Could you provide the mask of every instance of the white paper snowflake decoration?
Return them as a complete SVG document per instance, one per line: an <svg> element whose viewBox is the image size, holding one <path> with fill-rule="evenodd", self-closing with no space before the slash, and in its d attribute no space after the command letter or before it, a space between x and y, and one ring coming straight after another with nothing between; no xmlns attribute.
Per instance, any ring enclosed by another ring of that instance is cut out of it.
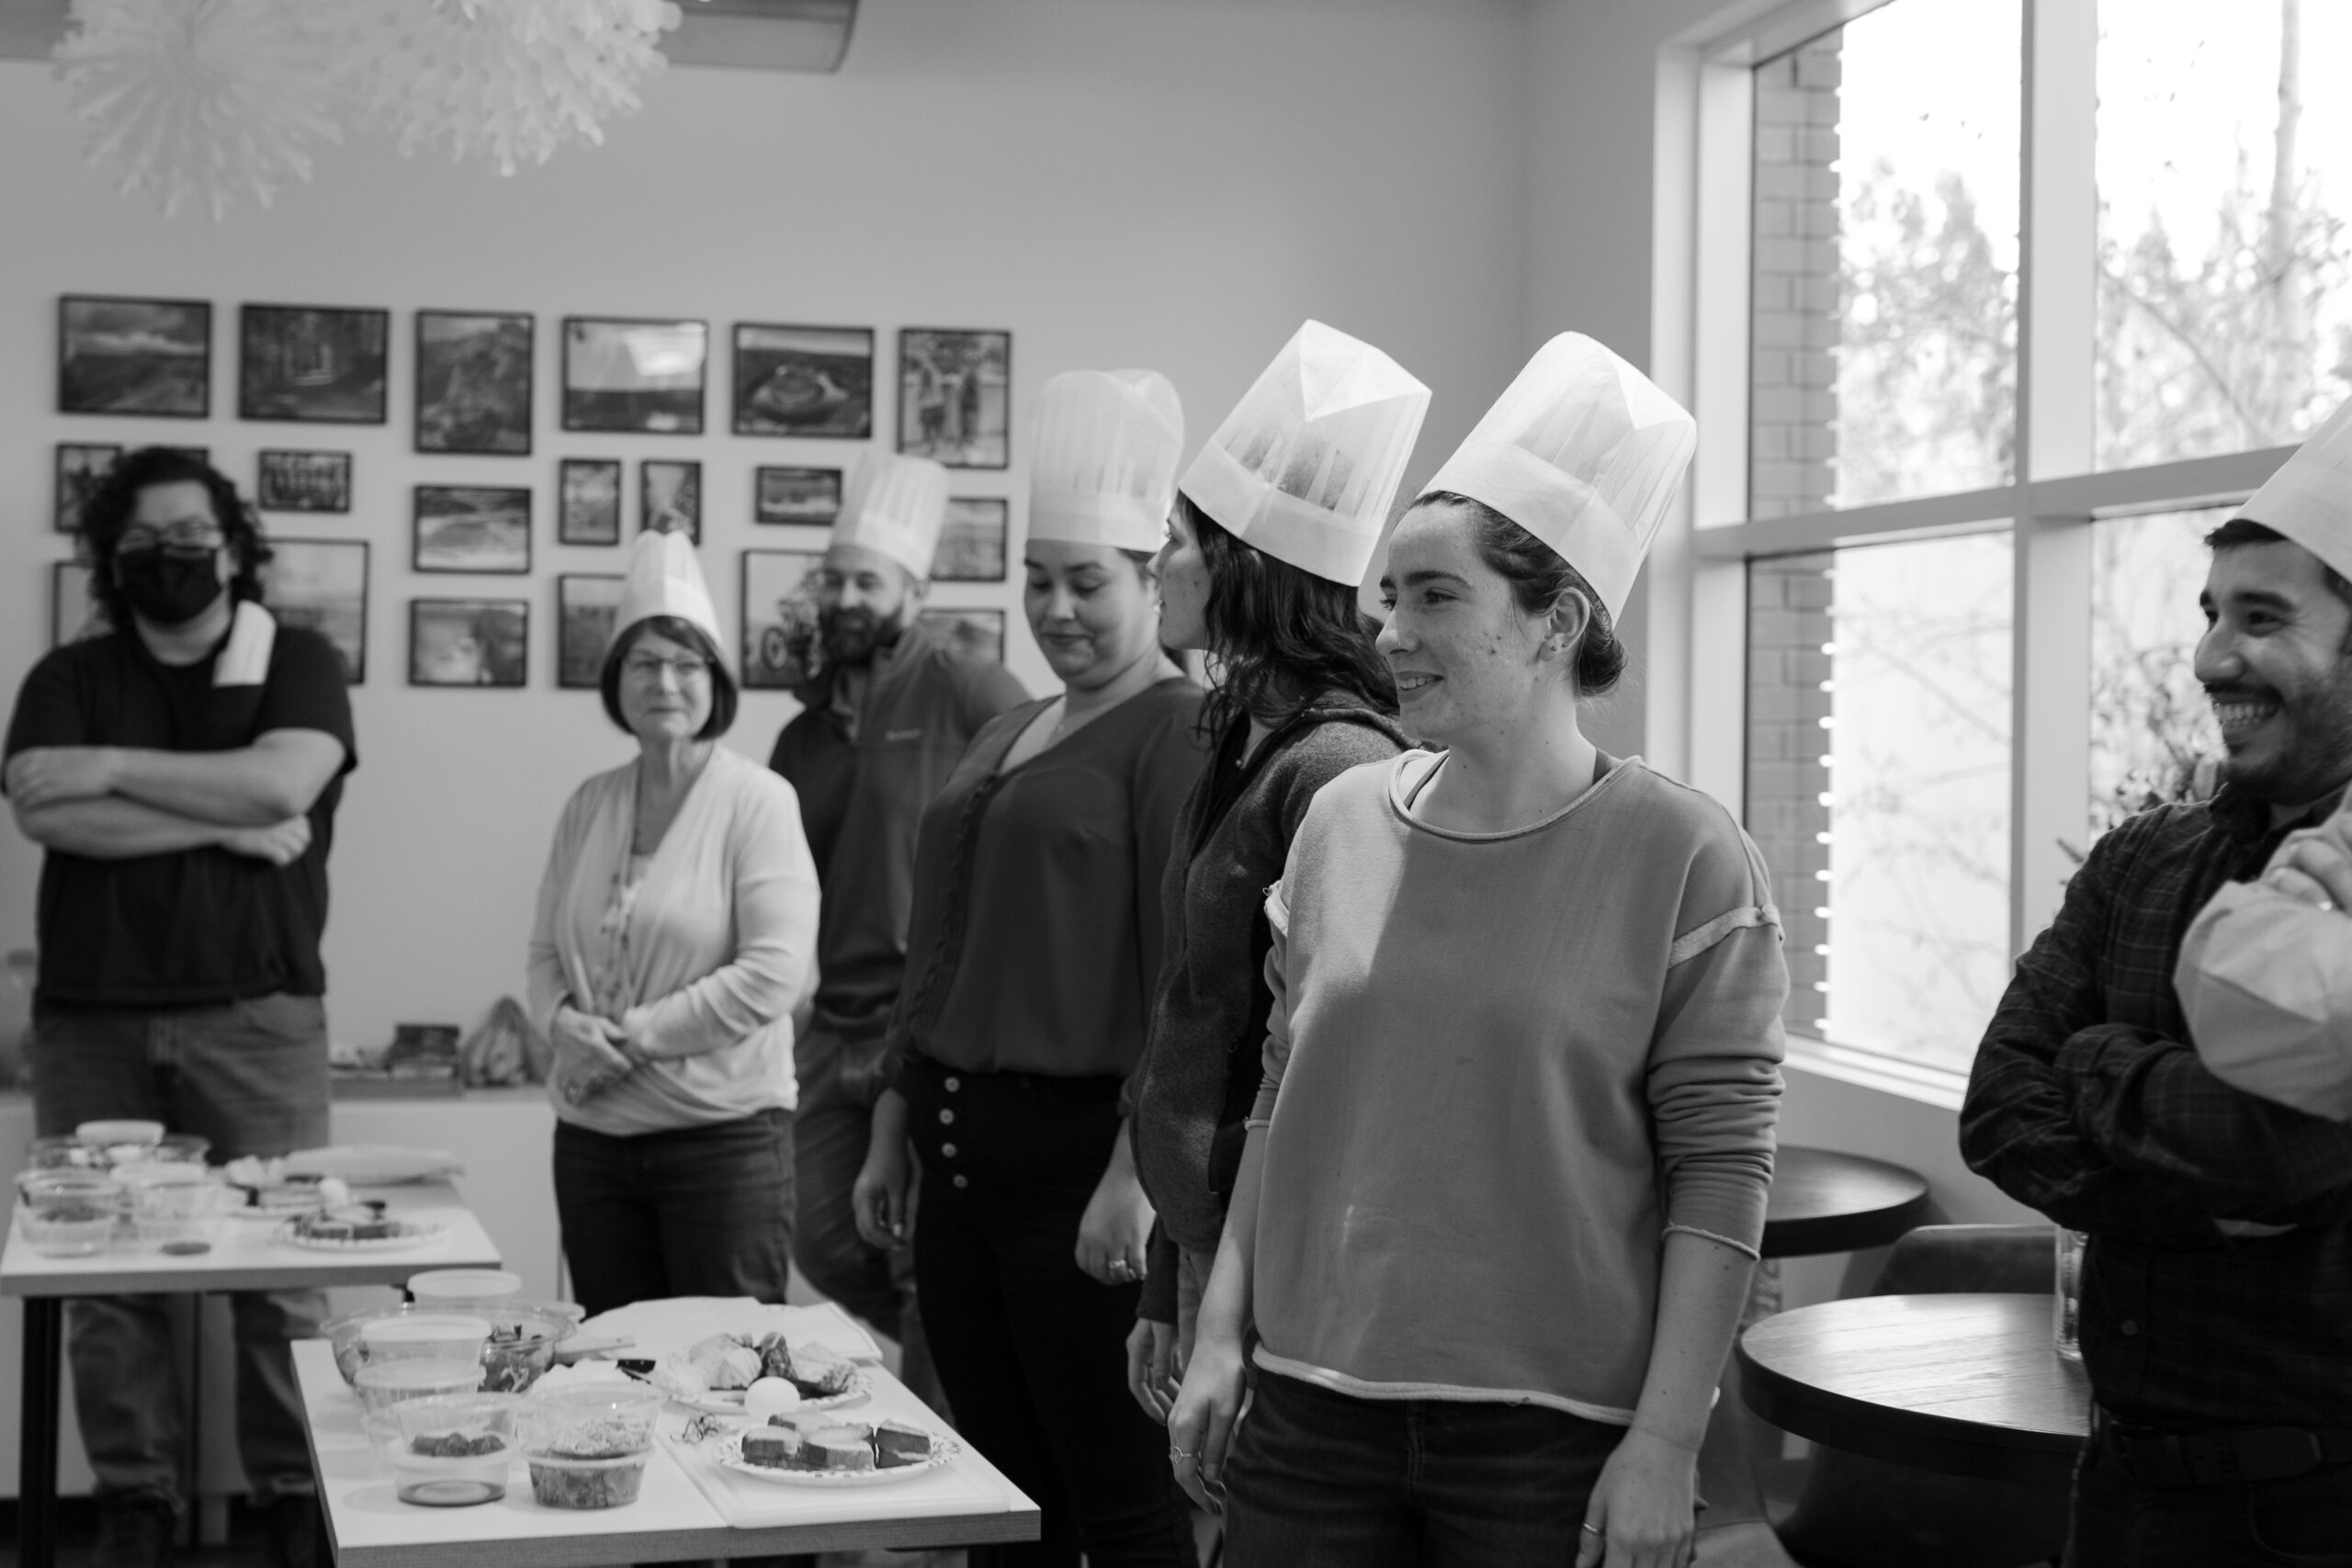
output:
<svg viewBox="0 0 2352 1568"><path fill-rule="evenodd" d="M356 18L350 55L359 74L357 93L373 122L394 133L403 155L432 148L460 161L482 159L510 175L524 163L542 163L568 141L601 142L604 121L639 108L638 85L666 63L655 42L679 14L666 0L349 0Z"/></svg>
<svg viewBox="0 0 2352 1568"><path fill-rule="evenodd" d="M266 206L288 179L309 180L315 145L340 141L332 79L339 45L338 5L314 0L72 0L70 30L53 52L74 111L85 127L88 159L112 174L122 195L143 189L160 199L167 215L194 197L220 220L241 197Z"/></svg>

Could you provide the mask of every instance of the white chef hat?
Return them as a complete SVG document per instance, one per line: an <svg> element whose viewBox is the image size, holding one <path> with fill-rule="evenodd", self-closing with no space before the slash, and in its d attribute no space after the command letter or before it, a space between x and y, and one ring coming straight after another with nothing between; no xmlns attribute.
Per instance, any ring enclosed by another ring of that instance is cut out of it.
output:
<svg viewBox="0 0 2352 1568"><path fill-rule="evenodd" d="M1631 365L1592 338L1571 333L1556 335L1541 348L1421 492L1450 491L1483 502L1547 545L1583 575L1615 620L1695 452L1695 421Z"/></svg>
<svg viewBox="0 0 2352 1568"><path fill-rule="evenodd" d="M1211 437L1183 476L1180 488L1190 500L1235 536L1301 570L1353 587L1360 583L1376 545L1430 401L1430 390L1381 350L1310 319L1275 357Z"/></svg>
<svg viewBox="0 0 2352 1568"><path fill-rule="evenodd" d="M707 636L715 651L724 648L713 604L692 543L686 534L672 532L640 532L633 542L627 575L606 647L608 651L630 627L650 617L669 616L685 621Z"/></svg>
<svg viewBox="0 0 2352 1568"><path fill-rule="evenodd" d="M1027 537L1151 552L1162 542L1184 434L1182 403L1170 381L1154 371L1073 370L1056 376L1046 384L1032 419L1035 435Z"/></svg>
<svg viewBox="0 0 2352 1568"><path fill-rule="evenodd" d="M948 484L946 469L934 460L910 455L863 454L845 483L842 500L831 536L831 543L869 548L900 564L918 581L927 580L944 520Z"/></svg>
<svg viewBox="0 0 2352 1568"><path fill-rule="evenodd" d="M2352 400L2340 407L2268 479L2240 510L2238 515L2268 527L2303 547L2344 577L2352 578Z"/></svg>

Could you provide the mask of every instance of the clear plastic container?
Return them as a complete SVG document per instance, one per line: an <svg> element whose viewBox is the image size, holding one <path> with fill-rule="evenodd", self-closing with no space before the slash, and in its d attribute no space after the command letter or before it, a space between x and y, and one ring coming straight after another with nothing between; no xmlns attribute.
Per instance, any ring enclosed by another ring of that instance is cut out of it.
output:
<svg viewBox="0 0 2352 1568"><path fill-rule="evenodd" d="M150 1246L211 1241L217 1222L235 1198L229 1189L209 1179L203 1166L167 1162L142 1162L117 1168L116 1178L129 1197L130 1211L139 1242Z"/></svg>
<svg viewBox="0 0 2352 1568"><path fill-rule="evenodd" d="M536 1499L544 1506L574 1509L625 1506L637 1500L652 1442L653 1423L664 1398L661 1391L646 1384L580 1384L533 1395L525 1404L520 1431Z"/></svg>
<svg viewBox="0 0 2352 1568"><path fill-rule="evenodd" d="M320 1332L330 1341L337 1366L347 1384L353 1383L358 1370L368 1362L367 1349L360 1337L364 1327L370 1323L397 1317L419 1315L426 1310L406 1303L350 1312L326 1321Z"/></svg>
<svg viewBox="0 0 2352 1568"><path fill-rule="evenodd" d="M493 1501L504 1495L516 1453L515 1421L518 1401L510 1394L477 1393L426 1398L402 1403L392 1411L399 1435L388 1456L394 1477L396 1496L401 1501L429 1506L461 1506Z"/></svg>
<svg viewBox="0 0 2352 1568"><path fill-rule="evenodd" d="M439 1312L427 1312L380 1318L362 1325L358 1334L368 1366L405 1361L426 1361L479 1366L492 1332L492 1322L481 1316Z"/></svg>
<svg viewBox="0 0 2352 1568"><path fill-rule="evenodd" d="M482 1351L485 1391L521 1394L531 1389L552 1364L560 1344L575 1332L578 1320L558 1307L515 1302L483 1308L481 1314L492 1322L492 1336Z"/></svg>
<svg viewBox="0 0 2352 1568"><path fill-rule="evenodd" d="M107 1147L124 1145L151 1145L160 1141L167 1131L163 1122L141 1119L103 1119L84 1122L76 1126L74 1136L85 1144Z"/></svg>
<svg viewBox="0 0 2352 1568"><path fill-rule="evenodd" d="M22 1208L18 1221L28 1245L40 1254L56 1257L85 1257L104 1251L110 1242L118 1216L119 1192L112 1179L93 1172L54 1170L26 1172L17 1179Z"/></svg>
<svg viewBox="0 0 2352 1568"><path fill-rule="evenodd" d="M369 1415L381 1415L402 1404L433 1397L470 1393L478 1390L481 1373L479 1365L424 1360L404 1360L365 1365L358 1369L353 1383Z"/></svg>
<svg viewBox="0 0 2352 1568"><path fill-rule="evenodd" d="M464 1310L517 1301L523 1292L522 1277L505 1269L454 1269L425 1271L411 1277L406 1285L412 1300L418 1305Z"/></svg>

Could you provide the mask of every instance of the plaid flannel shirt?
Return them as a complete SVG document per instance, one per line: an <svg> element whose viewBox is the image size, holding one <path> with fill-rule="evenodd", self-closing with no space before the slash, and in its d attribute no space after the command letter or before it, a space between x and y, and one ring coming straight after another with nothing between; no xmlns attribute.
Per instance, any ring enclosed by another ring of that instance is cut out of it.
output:
<svg viewBox="0 0 2352 1568"><path fill-rule="evenodd" d="M2258 876L2287 830L2324 818L2325 809L2272 829L2263 804L2226 789L2211 803L2155 807L2102 837L2072 881L2056 919L2026 953L1979 1048L1960 1123L1962 1151L1972 1168L2061 1224L2089 1233L2080 1337L2098 1401L2120 1417L2181 1429L2267 1425L2352 1426L2352 1130L2233 1089L2208 1073L2193 1050L2171 980L2180 942L2194 916L2222 883ZM2276 1235L2232 1234L2222 1220L2293 1227Z"/></svg>

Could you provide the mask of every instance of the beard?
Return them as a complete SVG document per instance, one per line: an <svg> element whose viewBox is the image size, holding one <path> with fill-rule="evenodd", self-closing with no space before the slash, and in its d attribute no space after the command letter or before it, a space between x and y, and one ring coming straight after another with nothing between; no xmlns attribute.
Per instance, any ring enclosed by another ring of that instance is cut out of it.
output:
<svg viewBox="0 0 2352 1568"><path fill-rule="evenodd" d="M865 608L841 609L827 605L818 613L818 636L828 660L836 665L855 668L869 667L877 655L895 644L904 628L903 615L894 615L886 619Z"/></svg>
<svg viewBox="0 0 2352 1568"><path fill-rule="evenodd" d="M2231 750L2222 764L2221 778L2258 799L2273 805L2290 806L2314 801L2343 784L2352 771L2352 660L2339 661L2330 679L2308 682L2288 692L2259 682L2238 682L2207 687L2208 696L2218 703L2233 699L2278 703L2280 713L2263 728L2277 730L2276 742Z"/></svg>

